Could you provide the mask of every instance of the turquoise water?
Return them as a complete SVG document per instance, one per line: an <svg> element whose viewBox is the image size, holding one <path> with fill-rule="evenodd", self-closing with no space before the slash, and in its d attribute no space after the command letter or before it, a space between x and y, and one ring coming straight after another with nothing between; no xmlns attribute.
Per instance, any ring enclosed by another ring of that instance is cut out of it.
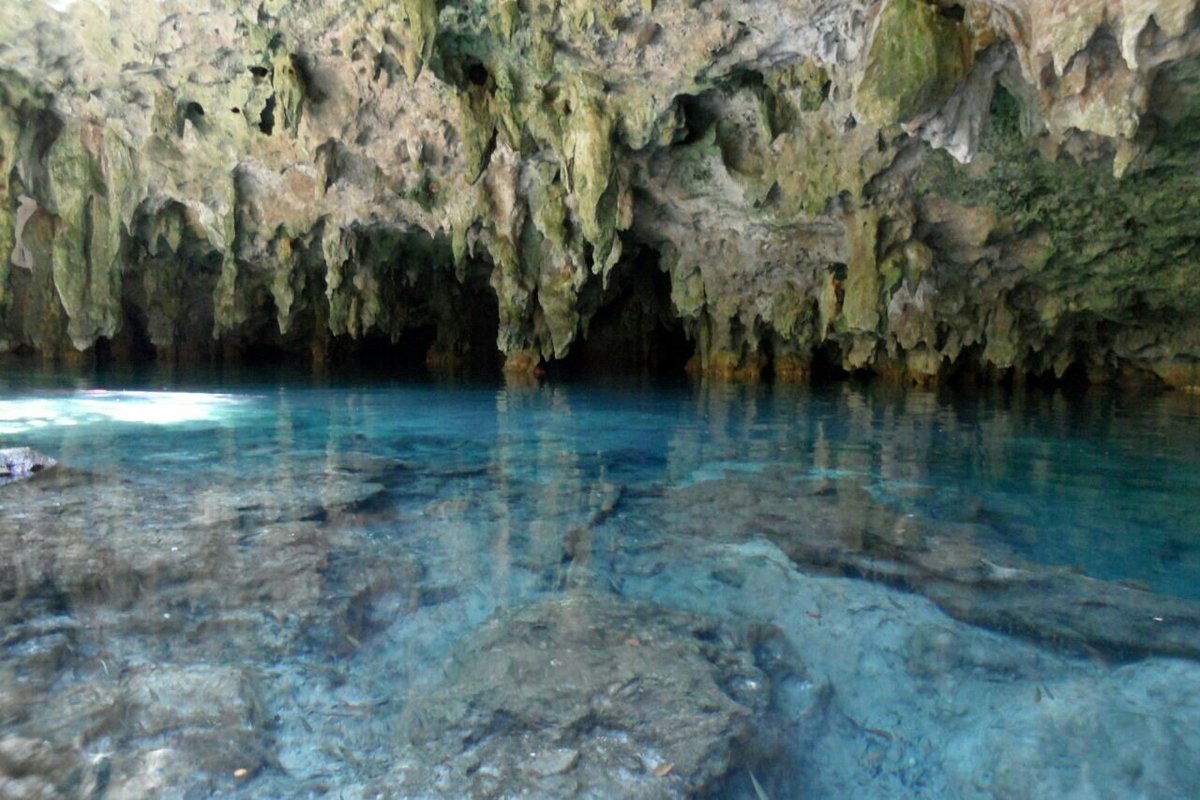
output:
<svg viewBox="0 0 1200 800"><path fill-rule="evenodd" d="M962 396L838 385L815 389L635 383L506 385L273 378L226 382L11 376L0 379L0 447L33 446L61 463L32 480L0 487L0 607L6 619L0 699L0 769L80 796L655 796L790 797L1195 797L1200 756L1200 635L1200 397L1125 397L1042 392ZM646 675L693 676L700 683L678 696ZM649 687L625 705L608 681ZM578 614L605 621L580 634ZM561 674L540 673L540 650Z"/></svg>

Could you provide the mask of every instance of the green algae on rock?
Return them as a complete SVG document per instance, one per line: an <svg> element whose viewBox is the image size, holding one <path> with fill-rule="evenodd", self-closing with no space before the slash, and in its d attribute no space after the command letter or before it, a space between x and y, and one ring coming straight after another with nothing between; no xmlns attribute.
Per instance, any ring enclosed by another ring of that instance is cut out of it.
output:
<svg viewBox="0 0 1200 800"><path fill-rule="evenodd" d="M971 51L965 30L960 23L942 15L937 6L918 0L886 0L875 23L862 80L857 89L857 107L865 117L880 126L906 121L948 95L966 74L971 64Z"/></svg>
<svg viewBox="0 0 1200 800"><path fill-rule="evenodd" d="M431 352L431 362L490 352L527 371L626 325L610 304L646 269L667 277L651 302L691 339L697 369L727 376L807 376L814 362L928 382L961 369L1020 375L1085 373L1094 381L1141 374L1179 385L1200 356L1196 294L1195 121L1200 112L1195 4L1186 0L988 3L877 2L607 2L308 3L301 12L273 2L253 10L216 0L185 8L145 2L116 7L82 1L0 7L0 349L76 361L100 350L119 358L219 358L266 347L306 358L377 339Z"/></svg>

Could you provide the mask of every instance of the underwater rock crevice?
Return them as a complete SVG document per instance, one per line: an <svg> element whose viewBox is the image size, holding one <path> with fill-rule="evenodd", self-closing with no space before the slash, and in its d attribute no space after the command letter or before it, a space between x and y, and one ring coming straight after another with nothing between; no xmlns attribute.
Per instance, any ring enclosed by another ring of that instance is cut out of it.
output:
<svg viewBox="0 0 1200 800"><path fill-rule="evenodd" d="M1075 568L1037 563L1017 553L993 527L983 522L952 522L898 511L872 497L870 491L852 480L799 478L777 469L746 478L733 473L673 490L668 496L676 511L675 529L690 537L704 537L708 519L719 510L737 522L721 535L736 539L765 537L803 571L872 581L925 596L951 617L1010 635L1018 635L1065 652L1126 662L1152 656L1171 656L1200 661L1200 604L1190 599L1166 596L1136 585L1093 578Z"/></svg>

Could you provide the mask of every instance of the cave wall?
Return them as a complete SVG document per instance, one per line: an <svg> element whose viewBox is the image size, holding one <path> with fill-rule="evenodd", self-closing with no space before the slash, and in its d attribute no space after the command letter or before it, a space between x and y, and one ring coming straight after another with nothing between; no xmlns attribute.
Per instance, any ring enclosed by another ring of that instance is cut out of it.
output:
<svg viewBox="0 0 1200 800"><path fill-rule="evenodd" d="M0 4L0 352L36 352L49 359L78 360L101 344L119 357L233 358L264 346L322 361L365 341L430 341L429 362L440 366L501 353L512 370L532 370L594 344L640 342L643 330L682 330L694 348L692 367L713 376L803 379L819 358L840 367L924 382L966 369L992 376L1085 373L1094 380L1147 375L1177 386L1200 386L1200 208L1200 28L1193 0L1021 0L953 3L918 0L557 0L304 2L7 0Z"/></svg>

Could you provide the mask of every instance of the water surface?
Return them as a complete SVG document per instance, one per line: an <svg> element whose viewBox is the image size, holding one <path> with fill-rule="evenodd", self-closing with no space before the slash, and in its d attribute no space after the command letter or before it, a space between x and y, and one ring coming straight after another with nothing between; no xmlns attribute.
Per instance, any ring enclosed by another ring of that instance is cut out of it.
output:
<svg viewBox="0 0 1200 800"><path fill-rule="evenodd" d="M31 446L60 460L58 469L0 489L0 611L6 619L0 700L9 778L92 796L587 796L755 796L788 797L1189 796L1200 792L1193 766L1200 761L1200 635L1200 399L1186 395L1129 398L1038 392L963 396L839 385L815 389L626 382L529 386L437 382L319 381L283 375L251 381L7 374L0 395L0 447ZM674 695L659 673L690 681L690 694Z"/></svg>

